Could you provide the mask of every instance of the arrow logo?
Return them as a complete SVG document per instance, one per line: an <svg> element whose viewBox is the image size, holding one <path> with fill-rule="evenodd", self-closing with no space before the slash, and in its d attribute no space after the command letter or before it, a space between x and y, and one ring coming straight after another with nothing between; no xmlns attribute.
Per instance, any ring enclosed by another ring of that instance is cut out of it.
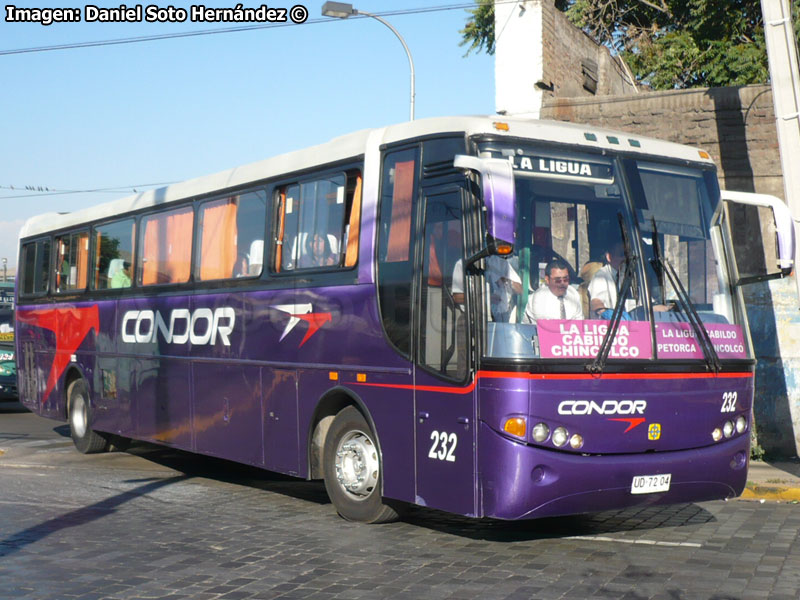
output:
<svg viewBox="0 0 800 600"><path fill-rule="evenodd" d="M312 313L313 307L310 302L305 304L296 304L274 305L271 307L288 314L290 318L279 340L282 341L296 326L301 320L308 323L308 329L304 337L299 345L301 347L327 322L332 320L331 313Z"/></svg>
<svg viewBox="0 0 800 600"><path fill-rule="evenodd" d="M87 308L66 308L24 311L18 311L18 320L27 324L53 331L56 337L56 345L55 354L42 400L46 399L69 364L73 355L92 329L97 333L99 332L99 315L98 306L94 305Z"/></svg>
<svg viewBox="0 0 800 600"><path fill-rule="evenodd" d="M635 418L613 418L607 419L611 421L627 422L629 425L627 429L622 433L627 433L645 421L645 418L641 417Z"/></svg>

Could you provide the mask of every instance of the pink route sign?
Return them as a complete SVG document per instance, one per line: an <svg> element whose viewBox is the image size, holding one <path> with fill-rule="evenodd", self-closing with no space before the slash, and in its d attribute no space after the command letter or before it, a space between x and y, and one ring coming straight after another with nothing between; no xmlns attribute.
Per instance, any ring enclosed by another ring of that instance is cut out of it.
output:
<svg viewBox="0 0 800 600"><path fill-rule="evenodd" d="M541 358L593 358L598 354L600 346L608 328L608 321L600 320L546 320L540 319L537 323ZM650 323L645 321L621 321L609 354L609 358L620 359L652 359L652 350L650 332Z"/></svg>
<svg viewBox="0 0 800 600"><path fill-rule="evenodd" d="M703 358L702 348L691 325L687 323L656 323L656 330L657 352L659 358ZM746 354L742 327L737 325L710 323L704 325L707 331L719 358L747 358Z"/></svg>
<svg viewBox="0 0 800 600"><path fill-rule="evenodd" d="M537 324L539 338L540 354L542 358L592 358L596 356L608 327L608 321L594 320L540 320ZM702 359L704 354L691 325L687 323L655 323L658 358L671 359ZM608 358L627 359L652 359L652 350L650 340L650 323L646 321L621 321ZM719 358L747 358L741 325L710 323L705 326Z"/></svg>

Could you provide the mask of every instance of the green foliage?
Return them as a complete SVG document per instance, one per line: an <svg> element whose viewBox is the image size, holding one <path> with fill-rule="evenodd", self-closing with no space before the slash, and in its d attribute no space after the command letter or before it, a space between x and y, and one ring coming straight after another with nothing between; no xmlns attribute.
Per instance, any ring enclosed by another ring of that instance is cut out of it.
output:
<svg viewBox="0 0 800 600"><path fill-rule="evenodd" d="M751 445L750 456L751 460L759 461L764 460L766 453L764 449L759 444L756 437L755 428L751 428L751 434L750 432L751 441Z"/></svg>
<svg viewBox="0 0 800 600"><path fill-rule="evenodd" d="M755 84L769 81L760 0L557 0L556 5L571 21L599 43L607 46L627 62L639 83L658 89ZM468 51L485 49L491 55L494 51L494 5L492 0L476 0L477 6L471 12L472 17L462 32L462 45L469 45ZM792 0L796 37L800 40L800 0Z"/></svg>
<svg viewBox="0 0 800 600"><path fill-rule="evenodd" d="M476 0L477 6L470 12L472 17L467 23L464 29L460 30L462 36L462 40L459 45L462 46L468 45L466 56L473 50L480 51L485 49L488 55L494 55L495 44L494 0Z"/></svg>

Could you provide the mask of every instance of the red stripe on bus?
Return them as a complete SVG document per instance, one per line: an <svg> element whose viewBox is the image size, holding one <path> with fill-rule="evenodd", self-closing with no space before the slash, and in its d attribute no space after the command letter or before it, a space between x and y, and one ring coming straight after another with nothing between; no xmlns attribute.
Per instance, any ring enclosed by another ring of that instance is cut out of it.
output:
<svg viewBox="0 0 800 600"><path fill-rule="evenodd" d="M755 374L747 372L721 373L628 373L603 374L599 377L591 374L537 374L517 372L487 371L479 371L474 381L466 387L444 386L436 386L405 384L349 382L354 385L371 387L423 391L457 394L467 394L473 391L478 381L483 378L492 379L554 380L588 380L592 379L637 380L666 380L689 379L706 379L719 378L723 379L740 378L753 378Z"/></svg>

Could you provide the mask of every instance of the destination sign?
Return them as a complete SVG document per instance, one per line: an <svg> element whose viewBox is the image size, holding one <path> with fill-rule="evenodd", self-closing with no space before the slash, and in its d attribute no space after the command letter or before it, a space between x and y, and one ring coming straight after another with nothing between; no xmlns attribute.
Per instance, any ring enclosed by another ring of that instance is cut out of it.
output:
<svg viewBox="0 0 800 600"><path fill-rule="evenodd" d="M560 158L543 156L517 155L507 157L515 172L525 173L535 176L551 178L581 179L611 183L614 179L613 167L609 164L589 161L573 158Z"/></svg>
<svg viewBox="0 0 800 600"><path fill-rule="evenodd" d="M702 347L692 326L687 323L656 323L656 337L658 356L662 358L679 358L700 359L704 357ZM730 358L746 358L746 353L743 332L741 326L737 325L709 323L704 325L706 330L718 356L723 359Z"/></svg>
<svg viewBox="0 0 800 600"><path fill-rule="evenodd" d="M545 320L541 319L537 321L541 358L596 358L610 322L595 320ZM643 321L625 321L620 323L609 354L610 359L648 359L652 357L650 337L650 323Z"/></svg>

